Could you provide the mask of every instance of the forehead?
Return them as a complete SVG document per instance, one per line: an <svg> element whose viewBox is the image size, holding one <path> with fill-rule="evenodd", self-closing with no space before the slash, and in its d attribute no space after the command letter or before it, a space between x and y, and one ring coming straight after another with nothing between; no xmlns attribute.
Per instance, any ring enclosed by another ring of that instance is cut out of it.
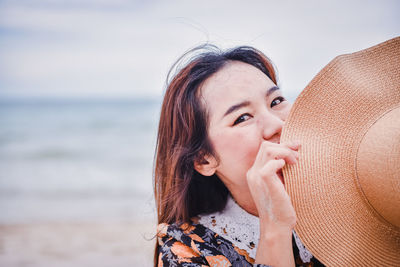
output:
<svg viewBox="0 0 400 267"><path fill-rule="evenodd" d="M220 70L207 79L202 85L200 90L203 101L208 111L211 113L229 108L232 104L237 104L243 101L250 101L253 99L261 97L264 98L266 91L274 85L267 75L252 65L238 61L231 61Z"/></svg>

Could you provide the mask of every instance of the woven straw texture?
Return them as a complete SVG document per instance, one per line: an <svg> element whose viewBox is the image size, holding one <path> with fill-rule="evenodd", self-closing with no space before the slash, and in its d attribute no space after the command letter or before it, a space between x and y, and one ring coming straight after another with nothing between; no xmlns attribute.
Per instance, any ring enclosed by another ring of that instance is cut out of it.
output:
<svg viewBox="0 0 400 267"><path fill-rule="evenodd" d="M356 162L358 149L364 135L377 120L389 112L400 108L400 36L373 47L355 53L338 56L322 69L296 99L282 133L281 142L299 139L301 143L299 163L292 165L286 165L283 169L287 190L292 200L298 219L295 230L311 253L327 266L400 266L400 229L390 224L380 217L365 199L357 182ZM400 138L392 141L400 158ZM399 166L395 166L398 175ZM400 124L400 117L395 123ZM399 205L392 209L400 209Z"/></svg>

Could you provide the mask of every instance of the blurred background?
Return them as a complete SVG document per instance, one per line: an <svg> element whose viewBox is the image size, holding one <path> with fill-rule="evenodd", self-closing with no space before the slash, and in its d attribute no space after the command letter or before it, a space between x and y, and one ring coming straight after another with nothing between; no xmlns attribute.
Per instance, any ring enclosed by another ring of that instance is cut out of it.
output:
<svg viewBox="0 0 400 267"><path fill-rule="evenodd" d="M170 67L185 51L206 42L225 48L241 45L252 45L271 57L277 68L281 87L292 102L319 70L337 55L357 51L398 36L400 32L400 2L395 0L325 1L312 0L306 1L204 1L52 0L0 0L0 266L151 266L156 222L152 188L152 166L159 112L167 74Z"/></svg>

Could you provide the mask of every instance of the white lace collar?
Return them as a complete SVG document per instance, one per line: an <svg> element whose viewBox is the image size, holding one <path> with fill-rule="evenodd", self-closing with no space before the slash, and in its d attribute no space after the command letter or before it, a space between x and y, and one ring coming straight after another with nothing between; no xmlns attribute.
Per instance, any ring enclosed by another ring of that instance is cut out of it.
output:
<svg viewBox="0 0 400 267"><path fill-rule="evenodd" d="M232 197L229 197L225 208L223 211L205 215L200 215L199 223L210 229L219 235L228 240L234 245L240 249L245 250L251 258L255 259L260 234L259 229L259 218L248 213L235 202ZM295 232L293 231L296 244L299 249L300 256L303 262L310 262L312 255L304 246Z"/></svg>

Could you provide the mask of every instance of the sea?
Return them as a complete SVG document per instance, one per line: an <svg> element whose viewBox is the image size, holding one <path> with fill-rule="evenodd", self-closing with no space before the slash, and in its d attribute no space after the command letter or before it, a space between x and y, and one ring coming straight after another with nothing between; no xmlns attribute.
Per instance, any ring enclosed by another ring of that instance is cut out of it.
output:
<svg viewBox="0 0 400 267"><path fill-rule="evenodd" d="M95 99L14 99L0 100L0 224L59 222L125 221L152 220L156 217L152 189L152 179L153 161L161 100L157 98L144 98L142 99L115 99L111 100Z"/></svg>

